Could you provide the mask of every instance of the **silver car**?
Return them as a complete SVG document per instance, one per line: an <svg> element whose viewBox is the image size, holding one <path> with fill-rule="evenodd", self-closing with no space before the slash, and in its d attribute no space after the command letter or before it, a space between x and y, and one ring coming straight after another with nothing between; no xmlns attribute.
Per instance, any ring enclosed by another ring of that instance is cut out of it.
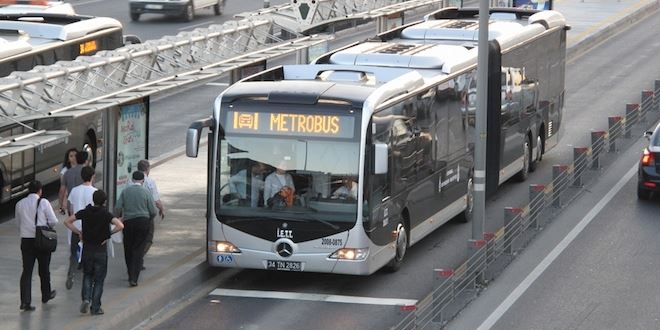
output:
<svg viewBox="0 0 660 330"><path fill-rule="evenodd" d="M132 21L138 21L141 15L145 13L153 13L162 14L180 17L185 21L189 22L193 20L195 16L195 11L204 8L213 8L215 15L220 15L224 9L225 4L225 0L129 0L130 16Z"/></svg>

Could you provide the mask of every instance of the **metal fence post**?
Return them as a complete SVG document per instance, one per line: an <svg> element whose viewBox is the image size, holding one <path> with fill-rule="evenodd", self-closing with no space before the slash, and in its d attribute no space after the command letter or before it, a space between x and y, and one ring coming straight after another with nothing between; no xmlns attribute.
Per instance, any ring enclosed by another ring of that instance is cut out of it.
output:
<svg viewBox="0 0 660 330"><path fill-rule="evenodd" d="M529 222L534 228L538 228L538 218L542 210L545 206L545 190L546 186L542 184L529 184L529 199L530 211Z"/></svg>
<svg viewBox="0 0 660 330"><path fill-rule="evenodd" d="M482 239L468 239L468 254L469 254L467 266L467 271L466 276L474 276L474 284L476 289L477 285L485 283L484 278L484 273L486 261L486 255L485 251L486 241Z"/></svg>
<svg viewBox="0 0 660 330"><path fill-rule="evenodd" d="M624 136L625 134L625 138L630 138L631 136L631 127L639 121L639 104L635 103L629 103L627 104L626 105L626 110L625 131Z"/></svg>
<svg viewBox="0 0 660 330"><path fill-rule="evenodd" d="M615 152L619 150L616 146L616 143L622 129L622 124L623 118L620 116L609 116L608 119L608 125L609 147L609 152Z"/></svg>
<svg viewBox="0 0 660 330"><path fill-rule="evenodd" d="M592 161L592 169L596 169L600 168L599 156L602 151L604 145L604 141L606 136L606 131L591 131L591 139Z"/></svg>
<svg viewBox="0 0 660 330"><path fill-rule="evenodd" d="M573 186L578 187L582 187L583 185L582 177L583 173L587 166L587 161L588 147L574 147L573 156L573 178L574 176Z"/></svg>
<svg viewBox="0 0 660 330"><path fill-rule="evenodd" d="M561 195L564 191L568 184L568 178L567 174L570 170L568 165L553 165L552 197L552 205L555 207L561 207Z"/></svg>
<svg viewBox="0 0 660 330"><path fill-rule="evenodd" d="M641 103L641 122L646 122L646 115L653 107L654 91L644 90L643 92L642 90Z"/></svg>
<svg viewBox="0 0 660 330"><path fill-rule="evenodd" d="M504 219L503 223L504 235L503 242L504 240L504 253L512 255L514 254L514 247L513 247L515 239L521 231L523 209L518 207L504 207Z"/></svg>
<svg viewBox="0 0 660 330"><path fill-rule="evenodd" d="M455 299L455 290L454 269L445 268L443 269L434 269L434 280L436 283L433 293L433 298L432 302L434 314L433 321L442 325L449 320L445 316L445 306Z"/></svg>

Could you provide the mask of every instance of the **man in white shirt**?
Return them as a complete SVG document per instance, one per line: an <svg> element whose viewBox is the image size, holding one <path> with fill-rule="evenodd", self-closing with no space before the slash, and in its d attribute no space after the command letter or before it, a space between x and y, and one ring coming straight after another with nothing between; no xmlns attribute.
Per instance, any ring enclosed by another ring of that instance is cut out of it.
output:
<svg viewBox="0 0 660 330"><path fill-rule="evenodd" d="M23 268L20 280L20 309L24 311L32 311L36 308L31 305L31 291L32 275L35 262L38 261L38 270L43 303L46 303L55 297L56 291L51 289L49 268L51 257L51 252L37 250L34 245L36 230L36 226L47 226L54 227L58 221L49 200L41 200L42 192L42 184L38 181L34 181L29 184L29 195L19 201L15 207L15 216L18 221L19 229L21 240L21 251L23 264Z"/></svg>
<svg viewBox="0 0 660 330"><path fill-rule="evenodd" d="M85 166L81 168L80 173L83 183L74 187L68 195L68 202L73 215L74 214L83 209L88 205L93 205L93 194L98 189L93 186L93 182L95 177L95 170L89 166ZM82 252L79 249L79 237L76 235L72 235L70 229L68 233L71 246L70 247L69 266L65 285L67 289L71 289L78 269L79 261L78 254ZM74 225L78 230L82 230L81 221L79 220L75 220Z"/></svg>

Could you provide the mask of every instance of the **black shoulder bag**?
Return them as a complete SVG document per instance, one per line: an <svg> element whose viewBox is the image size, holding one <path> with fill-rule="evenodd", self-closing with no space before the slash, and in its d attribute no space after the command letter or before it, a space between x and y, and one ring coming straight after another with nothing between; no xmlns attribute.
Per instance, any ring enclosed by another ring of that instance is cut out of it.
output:
<svg viewBox="0 0 660 330"><path fill-rule="evenodd" d="M37 203L36 211L35 216L35 239L34 243L37 250L44 252L55 252L57 245L57 234L55 229L47 225L45 226L37 226L37 219L39 208L40 201L44 198L40 198Z"/></svg>

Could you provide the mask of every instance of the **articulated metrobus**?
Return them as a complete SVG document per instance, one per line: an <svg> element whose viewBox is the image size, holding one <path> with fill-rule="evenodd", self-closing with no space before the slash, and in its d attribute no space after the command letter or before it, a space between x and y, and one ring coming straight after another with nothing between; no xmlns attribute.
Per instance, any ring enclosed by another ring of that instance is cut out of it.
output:
<svg viewBox="0 0 660 330"><path fill-rule="evenodd" d="M73 148L87 151L94 167L100 152L103 122L101 112L70 115L66 114L51 115L35 113L19 117L0 112L0 204L26 194L28 182L36 179L45 184L58 182L60 169L66 149ZM4 77L15 71L28 71L39 65L51 65L58 61L72 60L81 55L92 55L101 50L111 50L124 46L125 41L140 42L135 36L124 36L121 23L113 18L84 16L68 13L28 12L0 14L0 77Z"/></svg>
<svg viewBox="0 0 660 330"><path fill-rule="evenodd" d="M208 126L209 166L207 219L208 261L211 266L368 275L385 266L393 270L400 268L409 247L452 218L468 222L472 216L474 123L477 53L477 10L452 8L383 35L330 52L311 65L287 65L269 69L230 86L216 99L212 117L192 123L187 135L187 155L196 158L202 129ZM525 179L530 168L557 140L563 97L566 26L562 15L553 11L536 12L512 9L492 9L490 17L488 115L488 168L494 167L496 185L513 176ZM434 41L423 39L435 35Z"/></svg>

